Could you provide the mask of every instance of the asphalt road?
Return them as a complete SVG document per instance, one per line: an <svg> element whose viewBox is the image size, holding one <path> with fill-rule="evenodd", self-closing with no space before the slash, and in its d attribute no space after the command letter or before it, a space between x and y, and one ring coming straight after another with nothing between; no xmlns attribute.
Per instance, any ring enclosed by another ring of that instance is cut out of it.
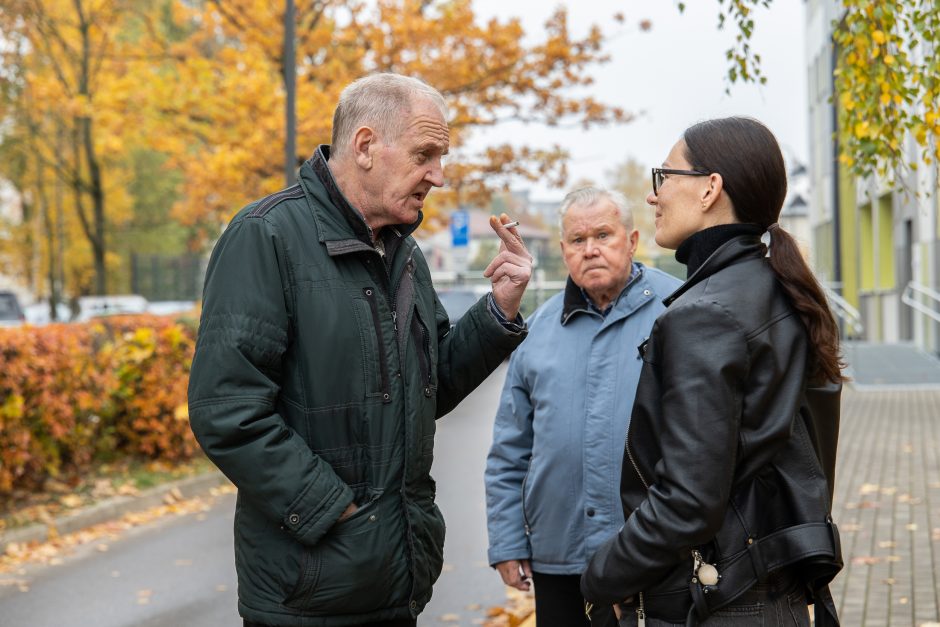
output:
<svg viewBox="0 0 940 627"><path fill-rule="evenodd" d="M0 574L0 627L221 627L242 625L237 615L231 525L235 496L229 495L216 498L211 508L204 513L165 517L149 525L81 547L56 565L27 567L15 574ZM505 589L498 576L486 563L486 532L482 475L490 439L494 412L505 373L504 364L451 414L439 421L433 473L438 483L438 501L448 525L444 556L445 566L431 602L418 621L422 627L481 624L487 607L505 603Z"/></svg>

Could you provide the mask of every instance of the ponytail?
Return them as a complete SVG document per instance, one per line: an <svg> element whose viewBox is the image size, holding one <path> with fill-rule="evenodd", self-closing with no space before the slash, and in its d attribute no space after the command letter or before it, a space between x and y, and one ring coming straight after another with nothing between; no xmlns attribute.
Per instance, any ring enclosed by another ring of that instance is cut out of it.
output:
<svg viewBox="0 0 940 627"><path fill-rule="evenodd" d="M811 381L815 383L831 382L835 383L847 380L841 372L845 365L841 358L839 346L839 329L829 307L823 290L803 258L793 237L774 222L768 229L771 238L769 262L786 294L799 314L807 331L812 359L809 372Z"/></svg>

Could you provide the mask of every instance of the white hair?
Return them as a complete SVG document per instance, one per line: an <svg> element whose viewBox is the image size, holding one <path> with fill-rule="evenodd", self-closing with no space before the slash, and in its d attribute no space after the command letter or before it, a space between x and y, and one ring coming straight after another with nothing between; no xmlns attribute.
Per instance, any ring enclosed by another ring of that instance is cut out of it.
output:
<svg viewBox="0 0 940 627"><path fill-rule="evenodd" d="M617 210L622 223L628 232L634 230L634 221L629 202L623 194L617 191L591 186L575 189L567 194L563 200L559 209L559 223L562 235L564 234L564 217L572 207L590 207L604 200L611 202Z"/></svg>
<svg viewBox="0 0 940 627"><path fill-rule="evenodd" d="M440 92L419 79L392 73L378 73L357 79L346 87L341 93L334 113L331 144L331 157L344 152L357 129L363 126L368 126L385 135L389 141L396 139L404 129L403 125L415 101L420 98L426 98L437 106L446 121L447 115L446 103Z"/></svg>

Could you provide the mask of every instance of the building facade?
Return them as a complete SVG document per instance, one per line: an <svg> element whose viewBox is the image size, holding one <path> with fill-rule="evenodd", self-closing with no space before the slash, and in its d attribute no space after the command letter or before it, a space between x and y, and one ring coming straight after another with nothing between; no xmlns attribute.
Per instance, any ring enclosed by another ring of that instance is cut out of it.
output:
<svg viewBox="0 0 940 627"><path fill-rule="evenodd" d="M938 184L936 164L924 164L903 174L858 179L840 165L838 140L839 98L835 93L834 72L838 58L833 42L833 29L843 15L842 4L837 0L806 0L806 50L810 152L810 220L813 242L810 260L820 280L849 307L833 307L842 314L845 329L856 312L861 324L860 339L876 342L911 342L929 353L940 353L940 234L938 230ZM911 161L918 153L915 142L909 137L904 139Z"/></svg>

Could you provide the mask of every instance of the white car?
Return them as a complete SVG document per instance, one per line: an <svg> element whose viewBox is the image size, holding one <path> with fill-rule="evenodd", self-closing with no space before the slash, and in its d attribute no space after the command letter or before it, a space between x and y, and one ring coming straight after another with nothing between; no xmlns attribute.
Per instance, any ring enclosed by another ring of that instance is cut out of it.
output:
<svg viewBox="0 0 940 627"><path fill-rule="evenodd" d="M113 315L146 313L148 309L148 300L141 295L109 295L107 296L84 296L78 298L79 312L73 321L80 322L87 321L93 318Z"/></svg>

